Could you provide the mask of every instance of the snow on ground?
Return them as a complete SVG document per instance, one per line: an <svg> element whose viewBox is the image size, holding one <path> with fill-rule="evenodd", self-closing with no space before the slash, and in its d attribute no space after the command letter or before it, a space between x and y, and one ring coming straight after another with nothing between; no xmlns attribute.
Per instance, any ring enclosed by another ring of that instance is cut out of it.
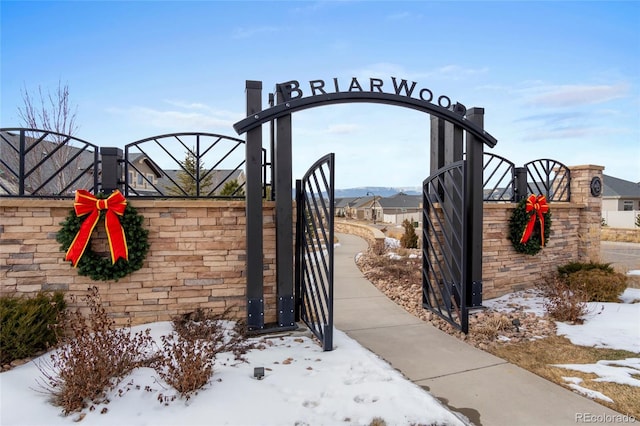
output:
<svg viewBox="0 0 640 426"><path fill-rule="evenodd" d="M374 417L381 417L389 424L399 425L420 424L465 424L428 393L405 378L386 363L340 331L334 330L334 351L324 353L315 341L303 335L261 337L267 349L250 351L247 356L248 363L236 363L232 357L218 356L215 371L209 385L189 400L177 399L165 405L159 399L170 398L176 394L151 368L137 369L124 379L109 396L111 402L92 411L85 410L86 416L79 424L86 425L223 425L304 425L369 424ZM0 374L0 422L3 426L16 425L72 425L79 414L62 417L60 408L49 405L46 395L40 392L36 380L41 374L36 365L41 358ZM161 322L133 328L133 332L142 328L151 328L154 339L171 332L171 322ZM265 376L261 381L253 378L254 367L265 367ZM119 389L123 390L124 396L116 396Z"/></svg>
<svg viewBox="0 0 640 426"><path fill-rule="evenodd" d="M384 241L385 247L387 249L401 248L400 240L394 238L388 237L386 237Z"/></svg>
<svg viewBox="0 0 640 426"><path fill-rule="evenodd" d="M621 297L622 303L608 303L594 302L588 303L588 312L583 318L585 323L572 325L567 323L557 322L557 334L565 336L574 344L578 345L627 350L636 353L640 353L640 303L628 303L636 299L640 299L640 289L627 288Z"/></svg>
<svg viewBox="0 0 640 426"><path fill-rule="evenodd" d="M569 387L579 393L589 398L594 399L599 399L607 402L614 403L614 401L610 398L600 392L589 389L579 385L579 384L583 382L583 379L578 377L562 377L568 384Z"/></svg>
<svg viewBox="0 0 640 426"><path fill-rule="evenodd" d="M596 302L588 303L588 313L583 317L584 323L574 325L556 321L558 335L565 336L575 345L625 350L640 354L640 294L640 289L627 288L620 297L621 303L604 303ZM559 364L554 366L564 369L594 374L598 376L594 381L604 381L640 387L640 358L629 358L622 360L601 360L594 364ZM520 309L526 312L534 312L539 316L544 316L544 300L539 291L527 290L509 294L499 298L483 301L483 305L501 312L511 312ZM613 395L608 396L580 385L583 379L573 377L563 377L570 388L590 398L612 402Z"/></svg>
<svg viewBox="0 0 640 426"><path fill-rule="evenodd" d="M640 358L628 358L624 360L603 360L599 361L595 364L555 364L554 366L586 373L592 373L600 376L593 381L605 382L609 382L627 385L631 386L640 387L640 380L632 376L640 374Z"/></svg>
<svg viewBox="0 0 640 426"><path fill-rule="evenodd" d="M526 290L510 293L495 299L483 300L482 304L488 308L495 311L509 313L517 311L525 312L527 313L532 312L541 317L545 315L544 302L541 291L534 289Z"/></svg>

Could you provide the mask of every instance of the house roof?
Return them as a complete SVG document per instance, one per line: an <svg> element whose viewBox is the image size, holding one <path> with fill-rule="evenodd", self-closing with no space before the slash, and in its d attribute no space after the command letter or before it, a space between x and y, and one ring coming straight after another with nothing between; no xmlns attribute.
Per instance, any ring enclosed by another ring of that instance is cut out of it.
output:
<svg viewBox="0 0 640 426"><path fill-rule="evenodd" d="M156 178L160 178L163 176L163 172L161 168L152 160L145 155L140 153L136 154L129 155L129 162L133 164L137 162L141 162L145 163L150 170L155 174Z"/></svg>
<svg viewBox="0 0 640 426"><path fill-rule="evenodd" d="M372 196L369 196L365 197L359 197L355 199L351 205L357 209L360 208L369 207L373 202L375 198L379 203L380 199L380 198Z"/></svg>
<svg viewBox="0 0 640 426"><path fill-rule="evenodd" d="M340 198L336 199L334 203L336 208L345 208L351 206L353 202L360 198L358 197L347 197L343 198Z"/></svg>
<svg viewBox="0 0 640 426"><path fill-rule="evenodd" d="M603 197L612 198L619 198L623 197L630 198L640 198L640 184L606 175L603 175Z"/></svg>
<svg viewBox="0 0 640 426"><path fill-rule="evenodd" d="M395 208L414 209L418 209L422 200L422 195L408 195L401 192L391 197L381 198L378 200L380 204L383 208Z"/></svg>

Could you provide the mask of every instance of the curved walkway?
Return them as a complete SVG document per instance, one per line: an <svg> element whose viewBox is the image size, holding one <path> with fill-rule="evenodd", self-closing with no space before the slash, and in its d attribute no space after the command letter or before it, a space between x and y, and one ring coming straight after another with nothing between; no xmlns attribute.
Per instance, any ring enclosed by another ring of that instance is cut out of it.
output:
<svg viewBox="0 0 640 426"><path fill-rule="evenodd" d="M336 327L385 360L416 384L424 388L454 411L464 414L476 425L501 426L574 425L587 422L587 416L607 416L611 422L600 422L596 424L614 424L615 416L622 416L616 412L459 340L416 318L390 300L363 276L354 261L355 254L367 250L367 242L359 237L346 234L337 234L340 244L335 248L334 297L334 323ZM589 417L594 424L594 417Z"/></svg>

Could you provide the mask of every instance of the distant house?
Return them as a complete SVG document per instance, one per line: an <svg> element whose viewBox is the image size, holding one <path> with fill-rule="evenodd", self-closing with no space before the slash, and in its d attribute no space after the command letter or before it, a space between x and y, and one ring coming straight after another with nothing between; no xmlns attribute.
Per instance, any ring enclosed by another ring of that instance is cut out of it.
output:
<svg viewBox="0 0 640 426"><path fill-rule="evenodd" d="M172 194L170 188L180 184L180 174L181 170L175 169L163 169L145 155L141 154L135 154L130 157L129 161L130 165L128 171L129 192L142 196L175 195L179 194ZM227 182L236 180L241 187L245 182L245 176L243 170L230 170L222 169L210 171L211 179L210 184L204 190L208 192L213 192L213 195L219 195Z"/></svg>
<svg viewBox="0 0 640 426"><path fill-rule="evenodd" d="M378 199L383 211L383 222L399 225L406 219L415 224L421 222L421 211L422 195L409 195L401 192L391 197Z"/></svg>
<svg viewBox="0 0 640 426"><path fill-rule="evenodd" d="M25 156L20 158L20 133L11 131L2 131L0 135L0 195L18 195L19 191L20 169L24 167L23 185L25 195L48 196L54 195L73 196L76 189L83 189L92 190L94 185L94 151L92 147L76 140L37 131L27 132L25 139Z"/></svg>
<svg viewBox="0 0 640 426"><path fill-rule="evenodd" d="M160 192L156 188L164 191L164 187L158 186L159 182L164 176L164 171L150 159L146 156L142 154L133 154L129 156L128 178L129 192L133 192L138 195L144 195L149 196L156 195Z"/></svg>
<svg viewBox="0 0 640 426"><path fill-rule="evenodd" d="M606 175L603 175L602 212L603 222L610 227L635 228L635 218L640 212L640 184Z"/></svg>
<svg viewBox="0 0 640 426"><path fill-rule="evenodd" d="M335 212L335 216L342 217L350 217L351 209L354 202L361 197L346 197L344 198L340 198L336 199L334 204Z"/></svg>
<svg viewBox="0 0 640 426"><path fill-rule="evenodd" d="M377 196L369 196L365 197L362 197L354 201L354 203L352 211L355 211L355 218L360 220L375 221L382 221L382 215L383 217L382 209L380 203L381 198Z"/></svg>
<svg viewBox="0 0 640 426"><path fill-rule="evenodd" d="M401 224L406 218L415 223L420 221L422 195L408 195L402 192L390 197L369 196L363 197L350 197L340 198L335 200L335 212L336 216L368 221L374 221L382 223Z"/></svg>

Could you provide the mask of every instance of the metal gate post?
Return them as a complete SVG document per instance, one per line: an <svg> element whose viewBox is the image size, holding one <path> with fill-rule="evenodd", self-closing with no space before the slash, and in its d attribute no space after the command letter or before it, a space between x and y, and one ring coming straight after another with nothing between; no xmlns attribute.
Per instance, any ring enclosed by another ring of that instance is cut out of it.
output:
<svg viewBox="0 0 640 426"><path fill-rule="evenodd" d="M101 190L106 194L111 194L114 190L119 189L123 192L123 169L122 165L123 161L123 153L122 149L113 147L102 147L100 148L102 176Z"/></svg>
<svg viewBox="0 0 640 426"><path fill-rule="evenodd" d="M518 203L519 202L527 197L528 186L527 185L527 167L516 167L515 170L515 186L514 184L515 193L513 198L514 202Z"/></svg>
<svg viewBox="0 0 640 426"><path fill-rule="evenodd" d="M295 292L295 321L300 321L301 319L302 304L303 300L302 293L302 269L303 255L302 251L303 237L303 232L300 231L300 225L303 220L303 204L302 181L298 178L296 181L296 224L295 247L295 261L294 265L295 277Z"/></svg>
<svg viewBox="0 0 640 426"><path fill-rule="evenodd" d="M272 153L276 172L274 186L276 197L276 266L278 327L295 327L293 284L293 207L291 191L292 187L292 121L291 114L276 118L275 153ZM286 101L280 84L276 89L276 101L278 105Z"/></svg>
<svg viewBox="0 0 640 426"><path fill-rule="evenodd" d="M430 149L430 168L429 175L433 175L438 170L445 165L444 152L445 152L444 125L445 121L435 115L431 115Z"/></svg>
<svg viewBox="0 0 640 426"><path fill-rule="evenodd" d="M466 148L466 157L467 165L465 198L467 197L466 209L467 225L466 239L465 243L467 264L466 283L467 296L466 305L470 307L482 306L482 262L483 250L482 245L483 223L483 142L467 131ZM484 109L475 107L467 110L466 118L472 123L484 129Z"/></svg>
<svg viewBox="0 0 640 426"><path fill-rule="evenodd" d="M262 125L246 132L246 181L245 185L246 191L246 238L247 326L250 330L264 329L263 268L263 221L262 198ZM246 81L246 100L247 116L253 116L261 111L261 101L262 81Z"/></svg>

